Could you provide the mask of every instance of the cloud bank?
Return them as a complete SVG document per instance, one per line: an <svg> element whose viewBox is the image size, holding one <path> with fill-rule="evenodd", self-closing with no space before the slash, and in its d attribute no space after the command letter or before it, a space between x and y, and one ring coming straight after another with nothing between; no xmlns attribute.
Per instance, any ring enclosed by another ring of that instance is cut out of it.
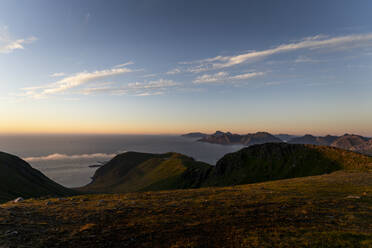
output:
<svg viewBox="0 0 372 248"><path fill-rule="evenodd" d="M33 157L28 157L24 158L24 160L31 163L47 161L69 161L90 160L98 160L96 161L112 159L114 157L118 154L124 152L117 152L119 153L114 153L110 154L104 153L83 154L70 155L57 153L56 153L45 156Z"/></svg>

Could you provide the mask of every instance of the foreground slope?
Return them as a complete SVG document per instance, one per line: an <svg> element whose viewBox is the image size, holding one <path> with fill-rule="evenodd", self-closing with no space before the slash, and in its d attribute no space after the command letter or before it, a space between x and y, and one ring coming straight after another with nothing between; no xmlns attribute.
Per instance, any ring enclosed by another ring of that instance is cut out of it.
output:
<svg viewBox="0 0 372 248"><path fill-rule="evenodd" d="M52 196L63 196L72 195L74 192L54 182L45 176L39 171L31 167L28 163L17 157L9 154L0 152L0 202L8 201L17 197L29 198L29 197Z"/></svg>
<svg viewBox="0 0 372 248"><path fill-rule="evenodd" d="M110 247L327 247L372 247L372 174L368 172L339 171L325 175L274 181L240 186L125 194L121 195L87 195L69 198L41 200L28 200L19 204L11 203L0 205L0 247Z"/></svg>
<svg viewBox="0 0 372 248"><path fill-rule="evenodd" d="M93 182L78 190L87 191L112 193L118 192L122 193L127 192L170 189L195 188L199 186L203 179L203 175L206 175L212 168L210 165L200 162L195 161L194 159L178 153L154 154L134 152L129 152L118 155L102 167L97 170L93 177Z"/></svg>

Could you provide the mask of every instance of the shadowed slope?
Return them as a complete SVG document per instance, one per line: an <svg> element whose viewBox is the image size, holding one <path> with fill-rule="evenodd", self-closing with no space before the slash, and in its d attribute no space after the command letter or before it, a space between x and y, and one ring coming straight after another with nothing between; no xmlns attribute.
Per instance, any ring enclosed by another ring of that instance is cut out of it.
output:
<svg viewBox="0 0 372 248"><path fill-rule="evenodd" d="M17 197L22 197L27 198L45 196L65 196L74 194L74 191L66 188L54 182L45 176L39 171L31 167L28 163L17 157L9 154L0 152L0 202L8 201Z"/></svg>

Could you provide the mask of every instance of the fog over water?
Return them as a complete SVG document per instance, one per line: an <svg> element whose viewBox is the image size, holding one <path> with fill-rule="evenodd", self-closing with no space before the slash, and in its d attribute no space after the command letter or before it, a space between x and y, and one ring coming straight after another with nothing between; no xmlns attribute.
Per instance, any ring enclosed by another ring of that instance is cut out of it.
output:
<svg viewBox="0 0 372 248"><path fill-rule="evenodd" d="M75 187L84 185L90 182L96 168L90 168L89 165L93 165L110 160L117 154L127 151L132 151L156 153L173 152L178 152L214 165L224 154L236 151L244 146L239 145L227 146L198 142L194 139L186 138L178 136L150 135L5 135L0 136L0 151L7 152L18 156L26 160L35 168L41 171L50 178L63 185L69 187Z"/></svg>

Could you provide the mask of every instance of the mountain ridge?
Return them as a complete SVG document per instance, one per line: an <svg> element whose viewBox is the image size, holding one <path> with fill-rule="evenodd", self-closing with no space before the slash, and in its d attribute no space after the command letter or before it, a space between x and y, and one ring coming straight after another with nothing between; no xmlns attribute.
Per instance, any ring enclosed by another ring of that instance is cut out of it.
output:
<svg viewBox="0 0 372 248"><path fill-rule="evenodd" d="M206 136L198 140L199 142L203 142L216 144L227 145L232 145L236 144L249 145L259 144L273 142L282 142L282 140L267 132L261 132L251 133L243 135L237 134L233 134L229 132L216 131L214 134Z"/></svg>
<svg viewBox="0 0 372 248"><path fill-rule="evenodd" d="M214 144L227 145L242 145L249 146L257 144L280 142L284 142L292 144L309 144L314 145L329 146L362 153L368 155L372 155L372 138L366 137L360 135L347 133L341 136L330 135L320 136L316 136L308 134L301 136L286 134L280 134L274 135L267 132L259 132L242 135L229 132L216 131L214 134L209 135L197 132L181 135L184 137L201 138L196 141Z"/></svg>
<svg viewBox="0 0 372 248"><path fill-rule="evenodd" d="M215 186L228 186L291 178L325 174L339 170L370 170L372 166L372 157L332 147L301 144L273 143L267 143L250 146L224 156L214 166L201 162L196 161L192 158L176 153L155 154L137 153L120 154L96 171L91 183L79 189L85 192L123 193L128 192L195 188ZM130 159L137 156L137 160Z"/></svg>

